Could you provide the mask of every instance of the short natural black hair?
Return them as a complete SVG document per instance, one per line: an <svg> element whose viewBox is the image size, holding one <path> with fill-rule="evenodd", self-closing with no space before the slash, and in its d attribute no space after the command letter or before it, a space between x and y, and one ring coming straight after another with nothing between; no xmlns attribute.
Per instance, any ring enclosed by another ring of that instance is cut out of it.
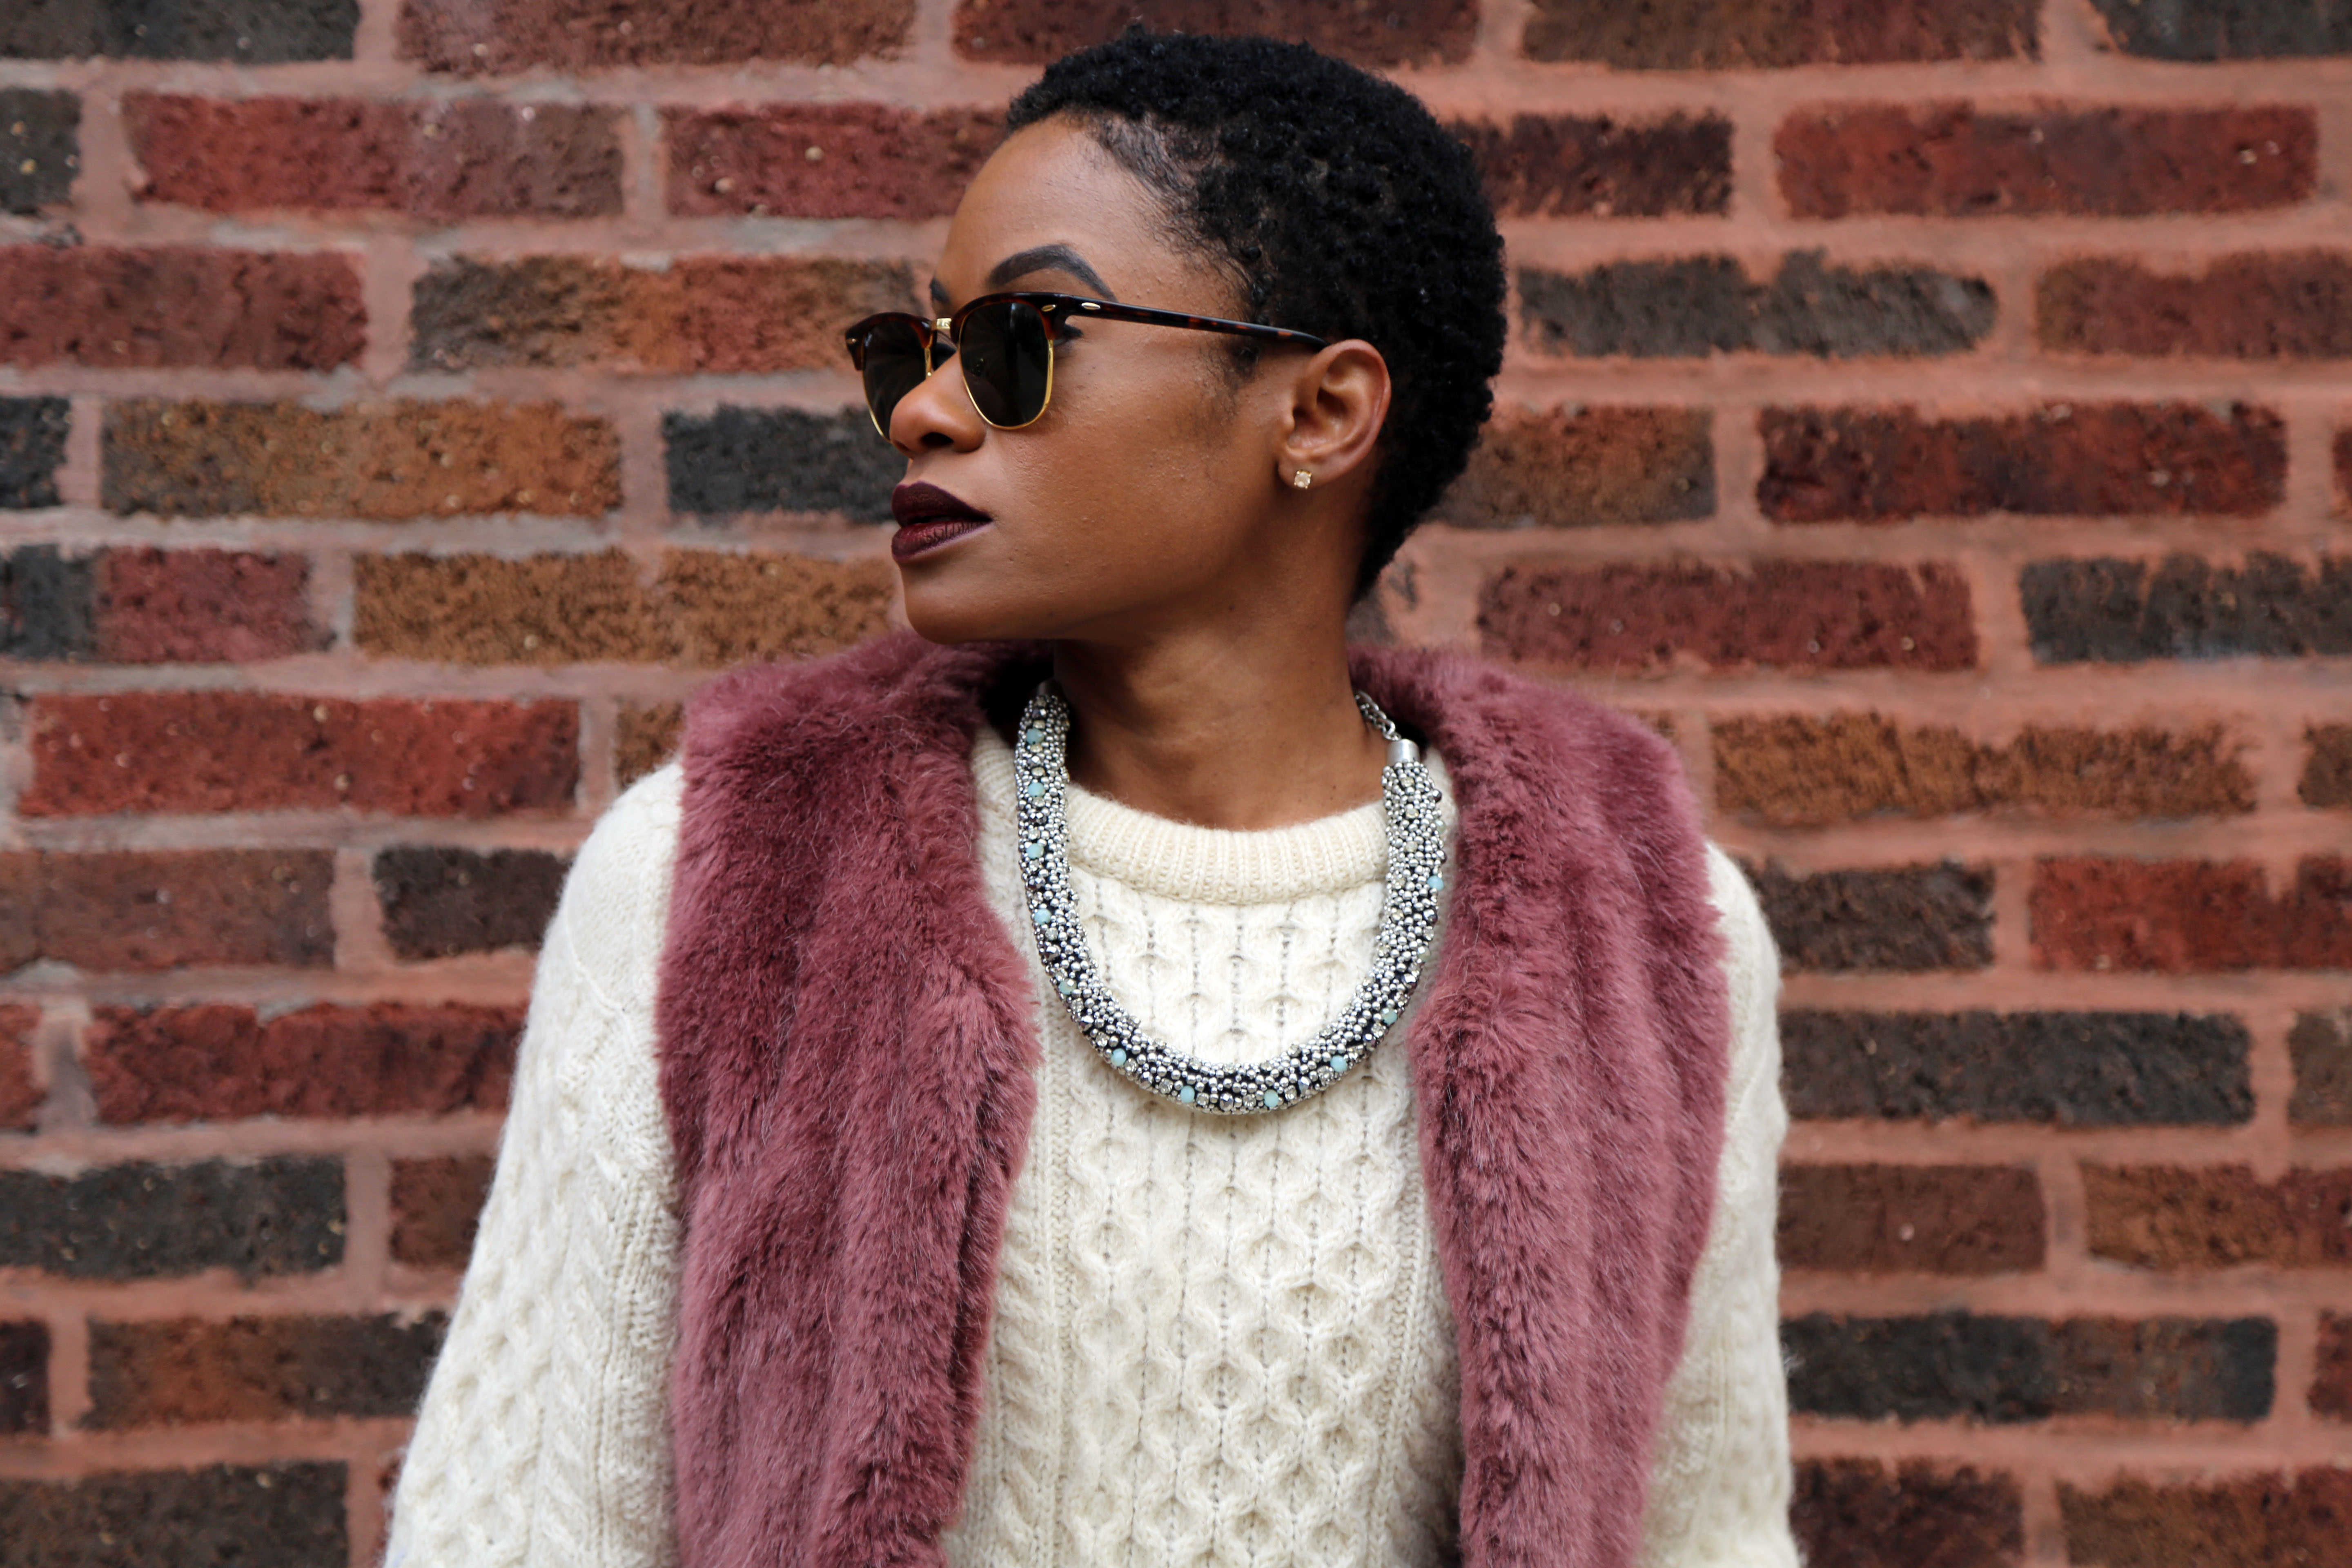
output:
<svg viewBox="0 0 2352 1568"><path fill-rule="evenodd" d="M1008 132L1059 114L1076 118L1116 160L1164 199L1177 238L1209 257L1236 280L1247 319L1337 340L1360 337L1381 350L1393 381L1356 589L1364 594L1465 461L1492 405L1491 379L1500 366L1506 331L1503 246L1472 154L1407 90L1307 47L1265 38L1154 33L1140 26L1057 60L1010 106ZM1255 363L1255 343L1230 339L1244 370Z"/></svg>

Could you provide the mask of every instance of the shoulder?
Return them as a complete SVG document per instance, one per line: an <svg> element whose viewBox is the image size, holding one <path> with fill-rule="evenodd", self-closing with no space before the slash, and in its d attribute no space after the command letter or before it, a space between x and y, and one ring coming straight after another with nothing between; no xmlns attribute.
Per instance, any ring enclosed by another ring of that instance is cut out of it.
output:
<svg viewBox="0 0 2352 1568"><path fill-rule="evenodd" d="M679 827L684 780L681 765L673 761L635 783L604 812L577 853L565 883L555 922L557 931L595 988L618 1006L647 1006L665 928Z"/></svg>

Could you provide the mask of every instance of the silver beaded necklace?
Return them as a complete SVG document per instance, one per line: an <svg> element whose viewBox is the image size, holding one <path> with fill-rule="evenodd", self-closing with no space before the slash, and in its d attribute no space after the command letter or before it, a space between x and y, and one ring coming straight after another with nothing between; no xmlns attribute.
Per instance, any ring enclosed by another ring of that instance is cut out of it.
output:
<svg viewBox="0 0 2352 1568"><path fill-rule="evenodd" d="M1382 910L1370 974L1334 1020L1312 1038L1270 1060L1243 1064L1209 1063L1151 1037L1113 996L1091 960L1076 915L1068 869L1066 801L1070 709L1051 680L1042 683L1026 705L1014 751L1020 855L1028 906L1045 972L1104 1062L1146 1089L1197 1110L1230 1114L1262 1114L1307 1099L1331 1086L1370 1050L1402 1013L1430 951L1438 917L1444 851L1440 794L1414 743L1402 737L1387 716L1360 690L1355 699L1366 721L1390 742L1382 777L1383 820L1388 849Z"/></svg>

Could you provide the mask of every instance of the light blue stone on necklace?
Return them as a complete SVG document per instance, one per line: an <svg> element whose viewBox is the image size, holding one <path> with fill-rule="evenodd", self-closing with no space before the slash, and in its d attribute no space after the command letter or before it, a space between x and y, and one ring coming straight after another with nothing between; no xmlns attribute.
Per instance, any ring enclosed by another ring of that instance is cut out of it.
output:
<svg viewBox="0 0 2352 1568"><path fill-rule="evenodd" d="M1180 1089L1178 1097L1181 1101L1188 1104L1196 1102L1196 1091L1194 1086L1188 1084Z"/></svg>
<svg viewBox="0 0 2352 1568"><path fill-rule="evenodd" d="M1045 786L1043 781L1033 779L1024 783L1023 793L1025 797L1033 800L1042 798L1045 793Z"/></svg>
<svg viewBox="0 0 2352 1568"><path fill-rule="evenodd" d="M1381 1010L1378 1016L1381 1023L1384 1026L1390 1026L1395 1023L1399 1016L1398 1011L1393 1008L1386 1008Z"/></svg>
<svg viewBox="0 0 2352 1568"><path fill-rule="evenodd" d="M1444 884L1444 877L1439 874L1431 874L1427 879L1427 885L1430 890L1434 891L1442 890Z"/></svg>
<svg viewBox="0 0 2352 1568"><path fill-rule="evenodd" d="M1126 1048L1114 1047L1108 1053L1108 1059L1113 1067L1124 1067L1129 1059Z"/></svg>
<svg viewBox="0 0 2352 1568"><path fill-rule="evenodd" d="M1330 1066L1335 1072L1343 1071L1347 1065L1347 1057L1343 1054L1335 1054L1330 1058Z"/></svg>
<svg viewBox="0 0 2352 1568"><path fill-rule="evenodd" d="M1269 1089L1265 1091L1263 1097L1265 1105L1270 1109L1279 1106L1281 1102L1281 1098L1277 1090Z"/></svg>
<svg viewBox="0 0 2352 1568"><path fill-rule="evenodd" d="M1050 910L1041 908L1033 910L1033 922L1037 925L1042 926L1049 921Z"/></svg>
<svg viewBox="0 0 2352 1568"><path fill-rule="evenodd" d="M1045 739L1045 731L1043 727L1033 725L1025 730L1024 735L1024 743L1033 746L1042 744Z"/></svg>
<svg viewBox="0 0 2352 1568"><path fill-rule="evenodd" d="M1023 847L1023 852L1025 858L1033 861L1042 858L1045 849L1043 843L1037 840L1027 840Z"/></svg>

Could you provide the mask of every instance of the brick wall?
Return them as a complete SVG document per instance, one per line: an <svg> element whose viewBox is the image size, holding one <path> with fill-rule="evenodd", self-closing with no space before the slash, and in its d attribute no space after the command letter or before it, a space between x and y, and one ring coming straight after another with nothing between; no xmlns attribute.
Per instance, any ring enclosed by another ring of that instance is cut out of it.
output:
<svg viewBox="0 0 2352 1568"><path fill-rule="evenodd" d="M2271 0L1400 0L1260 7L1143 0L1144 14L1195 28L1267 19L1407 80L1480 149L1510 240L1514 341L1496 423L1473 470L1382 585L1373 633L1481 649L1663 722L1767 903L1788 963L1784 1294L1803 1532L1816 1566L2341 1563L2352 1495L2352 23L2343 6ZM831 331L918 283L1001 105L1053 54L1114 27L1124 0L37 0L0 12L0 1537L11 1563L368 1564L381 1545L383 1492L457 1281L495 1144L538 932L589 821L667 749L680 694L730 661L837 647L889 622L886 450L868 435Z"/></svg>

